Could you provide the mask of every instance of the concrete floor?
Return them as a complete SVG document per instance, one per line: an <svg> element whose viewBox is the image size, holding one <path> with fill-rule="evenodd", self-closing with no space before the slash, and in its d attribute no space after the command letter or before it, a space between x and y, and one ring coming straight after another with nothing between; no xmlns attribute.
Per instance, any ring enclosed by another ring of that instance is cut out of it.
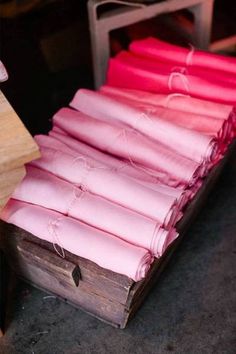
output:
<svg viewBox="0 0 236 354"><path fill-rule="evenodd" d="M188 233L155 287L140 310L125 330L115 329L59 300L29 286L23 282L19 282L14 296L14 304L8 312L11 318L6 335L0 340L0 354L75 354L122 353L149 354L153 353L204 354L235 354L236 350L236 210L236 156L228 163L219 181L200 214Z"/></svg>

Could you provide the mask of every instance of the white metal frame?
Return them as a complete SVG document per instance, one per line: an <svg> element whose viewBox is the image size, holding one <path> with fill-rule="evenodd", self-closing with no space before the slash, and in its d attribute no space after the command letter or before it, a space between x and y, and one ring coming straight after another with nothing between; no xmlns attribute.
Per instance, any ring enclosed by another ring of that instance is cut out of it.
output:
<svg viewBox="0 0 236 354"><path fill-rule="evenodd" d="M187 9L193 13L194 17L194 21L193 44L202 49L208 49L210 41L213 8L214 0L166 0L148 5L120 0L88 0L88 9L90 33L92 50L95 87L98 88L104 83L110 53L109 32L115 29L121 28L134 23L155 17L161 14L177 11L183 9ZM113 4L111 3L120 5L114 10L107 11L99 17L97 9L104 4Z"/></svg>

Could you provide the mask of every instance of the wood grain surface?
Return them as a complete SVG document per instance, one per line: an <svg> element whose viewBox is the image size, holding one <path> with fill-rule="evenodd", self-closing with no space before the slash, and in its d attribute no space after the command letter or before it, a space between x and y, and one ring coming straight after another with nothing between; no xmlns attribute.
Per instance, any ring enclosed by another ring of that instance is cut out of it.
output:
<svg viewBox="0 0 236 354"><path fill-rule="evenodd" d="M25 163L29 162L34 159L38 158L40 155L38 147L34 140L29 133L6 98L0 90L0 173L15 169L15 168L22 167Z"/></svg>
<svg viewBox="0 0 236 354"><path fill-rule="evenodd" d="M24 166L22 166L9 171L4 172L0 174L0 211L4 206L7 202L17 185L24 177L26 172Z"/></svg>

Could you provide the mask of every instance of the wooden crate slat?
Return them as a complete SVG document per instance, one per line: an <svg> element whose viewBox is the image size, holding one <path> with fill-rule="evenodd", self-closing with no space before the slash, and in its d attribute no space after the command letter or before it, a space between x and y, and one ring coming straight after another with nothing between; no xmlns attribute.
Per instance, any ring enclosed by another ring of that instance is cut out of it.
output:
<svg viewBox="0 0 236 354"><path fill-rule="evenodd" d="M4 172L0 174L0 211L5 205L16 187L17 184L24 178L26 171L24 166L22 166L12 170Z"/></svg>
<svg viewBox="0 0 236 354"><path fill-rule="evenodd" d="M30 161L39 157L40 155L38 147L34 140L29 133L1 91L0 92L0 157L0 173L19 167Z"/></svg>

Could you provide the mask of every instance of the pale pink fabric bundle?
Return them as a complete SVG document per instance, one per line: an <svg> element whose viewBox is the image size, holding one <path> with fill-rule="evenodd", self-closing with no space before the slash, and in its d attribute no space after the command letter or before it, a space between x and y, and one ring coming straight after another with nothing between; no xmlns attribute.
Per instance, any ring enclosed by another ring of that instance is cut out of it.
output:
<svg viewBox="0 0 236 354"><path fill-rule="evenodd" d="M232 57L229 57L195 49L194 47L186 48L171 44L152 37L150 37L145 39L134 41L129 46L130 51L138 55L166 62L166 61L173 62L173 58L176 64L183 66L194 67L197 69L201 69L203 73L206 71L213 71L213 75L219 75L224 76L225 74L225 79L232 79L232 75L235 82L236 80L236 59Z"/></svg>
<svg viewBox="0 0 236 354"><path fill-rule="evenodd" d="M118 101L116 99L103 95L100 93L84 89L78 90L71 103L71 106L88 115L101 120L107 121L111 123L117 121L126 124L156 141L167 146L182 155L199 163L206 161L210 161L216 158L217 150L217 145L214 139L194 131L179 126L163 119L156 114L145 112L131 104Z"/></svg>
<svg viewBox="0 0 236 354"><path fill-rule="evenodd" d="M76 111L65 108L57 112L53 119L54 124L63 129L76 138L82 140L91 145L104 151L130 160L134 166L136 162L142 165L155 170L167 172L176 181L176 185L181 184L192 184L197 177L204 175L206 168L198 163L185 157L166 147L153 141L133 130L117 125L98 120Z"/></svg>
<svg viewBox="0 0 236 354"><path fill-rule="evenodd" d="M128 176L129 177L136 179L143 183L148 185L155 189L156 183L161 181L168 184L170 182L169 177L167 173L155 171L138 165L136 167L132 166L128 160L121 160L114 156L107 154L88 145L87 144L75 139L60 128L58 126L54 126L52 130L49 132L49 136L41 135L35 136L35 139L40 145L51 148L52 147L56 148L61 151L68 152L73 153L77 156L76 152L78 153L94 159L101 164L101 167L107 166L112 170ZM69 149L65 148L68 147Z"/></svg>
<svg viewBox="0 0 236 354"><path fill-rule="evenodd" d="M154 191L127 177L114 172L105 167L101 167L95 160L82 155L75 155L40 146L42 157L32 163L34 165L81 187L82 190L86 190L103 197L113 202L137 212L143 215L151 218L168 227L174 225L178 219L183 215L177 210L175 198L156 191Z"/></svg>
<svg viewBox="0 0 236 354"><path fill-rule="evenodd" d="M109 64L107 76L107 84L112 86L123 87L131 89L139 89L156 93L166 93L164 94L177 93L188 94L194 97L198 98L226 104L236 104L236 92L234 83L226 81L215 80L214 75L210 75L207 71L204 76L191 75L186 68L178 67L175 64L171 65L167 63L155 62L154 60L135 56L136 55L126 52L121 52L116 57L109 60Z"/></svg>
<svg viewBox="0 0 236 354"><path fill-rule="evenodd" d="M173 228L168 231L163 229L160 224L151 219L113 203L103 198L82 190L74 185L63 180L49 173L34 167L28 165L27 170L27 175L15 191L12 197L17 200L23 201L57 211L63 214L74 218L94 227L119 237L128 242L141 247L148 249L154 256L159 257L163 254L166 248L178 235Z"/></svg>
<svg viewBox="0 0 236 354"><path fill-rule="evenodd" d="M63 215L57 212L38 206L18 201L11 199L1 214L1 219L9 223L11 223L31 233L35 236L59 246L58 248L64 253L64 249L74 254L92 261L104 268L109 269L117 273L126 275L136 281L138 281L145 277L153 261L153 257L150 252L143 248L135 246L101 230L96 229L77 220Z"/></svg>
<svg viewBox="0 0 236 354"><path fill-rule="evenodd" d="M59 150L65 152L65 146L70 147L70 152L74 151L75 156L77 156L76 152L85 156L95 159L100 162L101 162L101 166L105 166L109 167L113 171L127 176L136 180L141 184L153 190L155 190L167 195L175 197L180 211L189 199L189 195L188 191L181 188L176 188L163 183L164 181L168 183L166 175L160 174L158 178L145 173L145 169L140 166L136 168L129 164L128 161L123 161L118 159L114 156L109 155L104 153L73 138L57 127L54 127L52 131L49 132L50 136L41 135L34 137L38 144L45 147L49 147L53 146ZM156 173L153 171L154 175Z"/></svg>
<svg viewBox="0 0 236 354"><path fill-rule="evenodd" d="M95 159L111 169L115 172L116 171L123 175L133 178L141 184L151 189L176 198L177 211L180 211L186 204L189 200L190 195L189 191L182 186L176 187L172 186L173 183L167 173L158 172L139 166L133 167L128 161L120 160L114 156L106 154L101 151L97 150L90 146L75 139L68 135L59 133L58 127L54 127L49 133L50 135L46 140L44 136L36 136L36 140L41 146L50 147L54 142L50 139L56 139L57 141L56 145L60 151L64 151L64 147L57 144L59 141L72 149L76 152ZM45 140L48 142L45 144Z"/></svg>

